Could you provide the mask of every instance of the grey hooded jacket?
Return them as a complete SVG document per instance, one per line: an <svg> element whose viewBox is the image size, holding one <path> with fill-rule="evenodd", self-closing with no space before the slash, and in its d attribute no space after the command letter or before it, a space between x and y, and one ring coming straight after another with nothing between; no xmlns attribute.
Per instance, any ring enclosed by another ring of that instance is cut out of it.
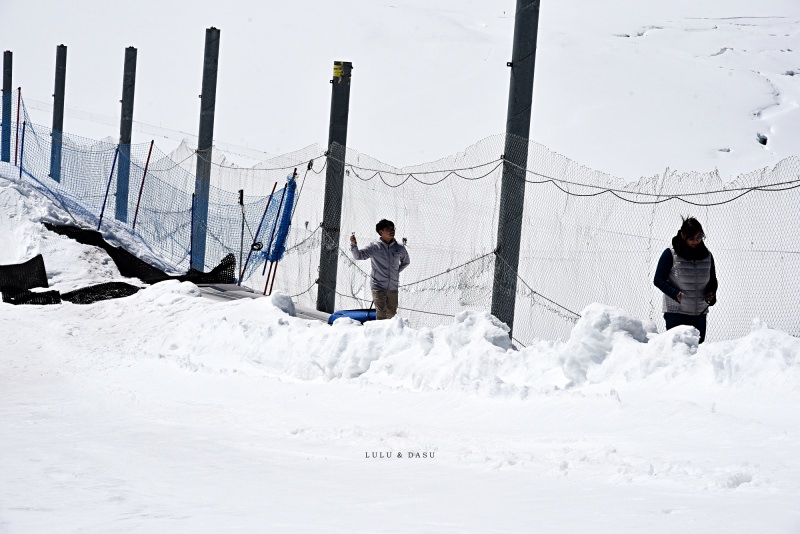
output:
<svg viewBox="0 0 800 534"><path fill-rule="evenodd" d="M399 273L410 264L410 259L406 248L393 239L389 245L379 238L362 249L358 248L357 244L351 244L350 249L353 256L356 260L371 259L371 289L386 291L397 291L399 286Z"/></svg>

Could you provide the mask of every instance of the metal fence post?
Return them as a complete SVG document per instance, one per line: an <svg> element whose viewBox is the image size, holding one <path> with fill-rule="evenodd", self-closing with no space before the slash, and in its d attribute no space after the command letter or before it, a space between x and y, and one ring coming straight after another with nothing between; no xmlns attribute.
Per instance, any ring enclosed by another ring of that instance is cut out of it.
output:
<svg viewBox="0 0 800 534"><path fill-rule="evenodd" d="M505 148L499 211L491 313L513 329L525 188L525 175L527 166L528 144L529 139L540 0L517 0L512 61L508 64L511 72L506 129Z"/></svg>
<svg viewBox="0 0 800 534"><path fill-rule="evenodd" d="M122 98L121 103L120 136L119 145L120 157L116 189L115 218L122 222L127 222L129 194L129 184L131 156L132 129L135 88L137 49L129 46L125 51Z"/></svg>
<svg viewBox="0 0 800 534"><path fill-rule="evenodd" d="M205 264L205 255L212 152L219 51L220 35L220 30L213 27L206 30L203 79L202 84L200 121L198 141L195 192L195 213L193 222L190 267L202 272Z"/></svg>
<svg viewBox="0 0 800 534"><path fill-rule="evenodd" d="M5 162L10 162L11 132L12 72L12 65L13 55L11 51L4 51L3 72L2 99L2 139L0 142L0 161Z"/></svg>
<svg viewBox="0 0 800 534"><path fill-rule="evenodd" d="M61 177L62 147L66 72L67 48L64 44L57 46L55 79L54 102L51 135L52 139L50 169L50 176L54 181L59 182Z"/></svg>
<svg viewBox="0 0 800 534"><path fill-rule="evenodd" d="M326 178L318 288L316 310L333 313L335 305L335 292L337 277L342 198L344 177L352 63L336 61L334 65L330 117Z"/></svg>

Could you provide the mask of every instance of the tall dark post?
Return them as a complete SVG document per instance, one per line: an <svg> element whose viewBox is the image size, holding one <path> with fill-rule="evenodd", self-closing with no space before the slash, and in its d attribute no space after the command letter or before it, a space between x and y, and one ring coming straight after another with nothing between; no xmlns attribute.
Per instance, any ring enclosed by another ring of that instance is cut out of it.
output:
<svg viewBox="0 0 800 534"><path fill-rule="evenodd" d="M115 215L116 219L123 222L127 222L129 187L131 145L136 73L137 49L133 47L127 47L125 51L120 127L119 150L119 165L117 175L117 181Z"/></svg>
<svg viewBox="0 0 800 534"><path fill-rule="evenodd" d="M322 227L322 239L317 300L317 310L329 313L334 312L338 262L338 250L340 234L341 210L345 164L345 156L348 120L352 63L338 61L334 63L329 133L324 208Z"/></svg>
<svg viewBox="0 0 800 534"><path fill-rule="evenodd" d="M241 211L242 217L241 223L240 242L240 259L238 267L239 271L243 273L243 253L244 231L245 224L246 220L245 217L246 215L244 203L244 190L240 188L239 193L239 203ZM238 284L241 285L241 275L239 281L238 279Z"/></svg>
<svg viewBox="0 0 800 534"><path fill-rule="evenodd" d="M501 190L491 313L513 329L525 186L525 171L527 167L528 143L530 127L540 0L517 0L511 68L511 74L507 118L504 161Z"/></svg>
<svg viewBox="0 0 800 534"><path fill-rule="evenodd" d="M12 63L13 55L11 51L4 51L3 60L2 111L2 138L0 141L0 161L5 162L10 162L11 132L12 84Z"/></svg>
<svg viewBox="0 0 800 534"><path fill-rule="evenodd" d="M50 170L50 176L55 182L60 182L61 172L61 162L64 112L67 47L62 44L57 47L55 78L54 102L51 134L52 140Z"/></svg>
<svg viewBox="0 0 800 534"><path fill-rule="evenodd" d="M204 271L210 181L216 94L220 35L220 29L212 27L206 30L203 79L202 83L201 106L196 169L195 202L192 236L190 267L199 271Z"/></svg>

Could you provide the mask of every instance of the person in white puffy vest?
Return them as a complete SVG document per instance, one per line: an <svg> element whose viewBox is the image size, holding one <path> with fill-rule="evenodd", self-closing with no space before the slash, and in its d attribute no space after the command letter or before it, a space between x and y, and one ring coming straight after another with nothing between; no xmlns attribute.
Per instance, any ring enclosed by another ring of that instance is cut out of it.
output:
<svg viewBox="0 0 800 534"><path fill-rule="evenodd" d="M350 249L354 259L359 260L371 259L371 287L376 313L376 319L390 319L396 315L398 303L399 273L405 269L411 263L406 247L395 240L395 226L391 221L383 219L375 225L380 238L369 244L363 249L359 249L355 235L350 235Z"/></svg>
<svg viewBox="0 0 800 534"><path fill-rule="evenodd" d="M667 330L679 325L688 325L697 328L700 333L699 343L705 341L708 309L716 303L716 294L718 286L714 258L704 243L705 234L699 221L693 217L683 218L683 223L676 236L672 237L672 247L664 250L658 262L654 278L654 285L664 293L663 302L663 312Z"/></svg>

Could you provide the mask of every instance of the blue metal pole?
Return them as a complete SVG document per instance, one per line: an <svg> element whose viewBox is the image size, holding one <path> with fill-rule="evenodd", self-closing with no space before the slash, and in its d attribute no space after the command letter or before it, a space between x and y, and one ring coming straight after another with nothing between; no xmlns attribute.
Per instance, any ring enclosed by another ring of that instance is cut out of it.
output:
<svg viewBox="0 0 800 534"><path fill-rule="evenodd" d="M121 105L120 134L119 146L122 153L119 165L117 180L115 218L122 222L127 222L129 195L132 133L132 121L134 105L137 49L132 46L125 49L124 63L123 86Z"/></svg>
<svg viewBox="0 0 800 534"><path fill-rule="evenodd" d="M196 196L193 192L192 196L192 200L190 218L190 234L189 251L190 265L189 270L191 270L193 266L191 262L192 254L193 235L194 229L194 221L195 201Z"/></svg>
<svg viewBox="0 0 800 534"><path fill-rule="evenodd" d="M11 104L12 92L12 61L13 55L11 51L4 51L2 96L2 139L0 142L0 160L4 162L10 162L11 130L11 114L12 108Z"/></svg>

